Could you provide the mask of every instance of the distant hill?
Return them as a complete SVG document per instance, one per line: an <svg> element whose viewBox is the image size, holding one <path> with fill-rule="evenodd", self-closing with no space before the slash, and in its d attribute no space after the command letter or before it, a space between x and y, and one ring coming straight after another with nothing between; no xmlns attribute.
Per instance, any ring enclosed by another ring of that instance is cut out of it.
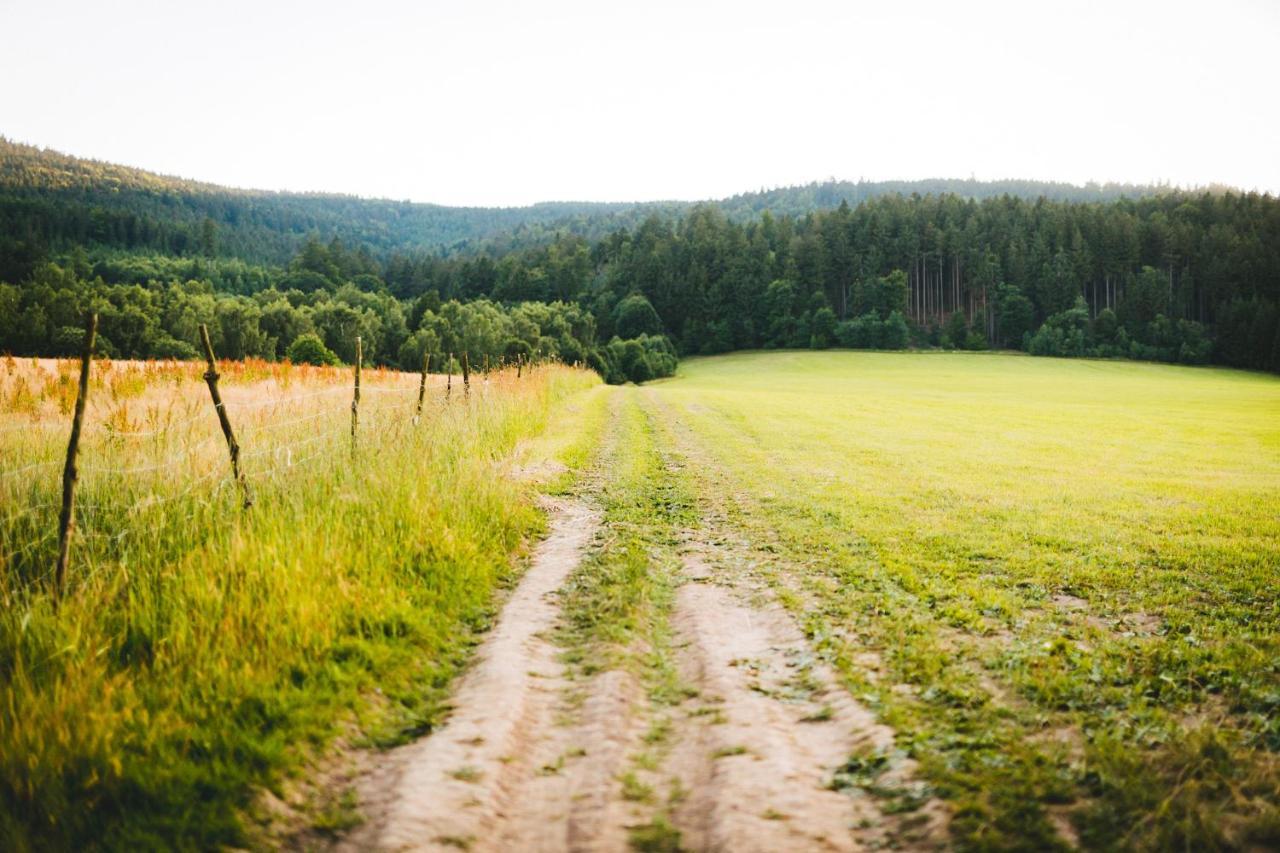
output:
<svg viewBox="0 0 1280 853"><path fill-rule="evenodd" d="M1092 202L1113 201L1123 197L1138 198L1173 192L1175 188L1164 185L1105 184L1089 183L1083 186L1068 183L1010 179L991 181L940 178L909 181L864 181L854 182L832 180L737 195L716 203L732 218L756 214L768 210L777 215L801 215L815 210L834 209L845 201L851 206L884 195L920 196L949 194L976 200L1006 195L1031 200L1043 197L1051 201Z"/></svg>
<svg viewBox="0 0 1280 853"><path fill-rule="evenodd" d="M505 248L541 242L562 231L595 238L618 228L630 227L652 214L680 214L696 203L683 201L640 203L552 202L523 207L499 208L457 207L321 193L293 193L235 189L62 154L0 138L0 278L22 269L25 260L79 246L183 256L209 254L267 263L285 263L307 238L339 239L349 246L363 246L376 255L419 252L457 253L489 246ZM1076 185L1033 181L934 180L850 183L833 181L746 193L716 202L731 219L753 218L765 210L796 215L858 202L891 193L953 194L976 199L1002 195L1059 200L1098 201L1159 194L1169 187L1125 185Z"/></svg>

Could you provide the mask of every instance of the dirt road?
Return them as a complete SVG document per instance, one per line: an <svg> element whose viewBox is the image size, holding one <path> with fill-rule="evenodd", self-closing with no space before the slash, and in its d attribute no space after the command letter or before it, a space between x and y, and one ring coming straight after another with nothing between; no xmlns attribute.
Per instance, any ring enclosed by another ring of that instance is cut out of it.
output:
<svg viewBox="0 0 1280 853"><path fill-rule="evenodd" d="M674 554L668 602L654 607L668 651L634 641L632 654L597 664L572 661L556 634L577 572L615 536L596 488L549 504L550 529L454 696L455 711L444 726L420 741L385 753L358 787L364 823L337 845L340 850L608 851L621 850L771 851L935 848L943 814L926 806L910 818L917 828L907 833L901 816L884 814L875 798L833 783L852 755L885 754L893 750L893 733L853 700L740 554L707 518L651 545ZM659 697L647 668L671 668L680 688ZM608 456L631 449L615 439L598 467L602 478L621 463Z"/></svg>

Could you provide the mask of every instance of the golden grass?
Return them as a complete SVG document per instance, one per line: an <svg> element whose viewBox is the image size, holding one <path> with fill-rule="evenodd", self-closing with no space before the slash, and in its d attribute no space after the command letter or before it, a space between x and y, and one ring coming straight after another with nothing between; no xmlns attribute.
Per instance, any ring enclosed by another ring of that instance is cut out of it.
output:
<svg viewBox="0 0 1280 853"><path fill-rule="evenodd" d="M219 427L197 364L96 363L81 457L80 509L65 598L56 608L49 591L62 461L69 424L66 386L76 375L70 362L10 360L0 365L0 398L11 404L0 422L0 847L12 850L85 847L205 847L246 842L243 811L257 786L275 784L331 738L340 721L355 718L377 740L394 740L431 726L449 679L464 660L473 632L486 624L495 588L510 578L523 541L542 523L523 488L503 478L503 461L520 440L540 434L557 403L596 383L592 374L546 366L517 380L513 371L475 377L469 398L457 380L446 403L442 377L432 377L422 421L414 424L418 376L378 370L364 371L359 440L354 453L350 441L350 370L252 362L220 365L222 389L257 502L241 511Z"/></svg>

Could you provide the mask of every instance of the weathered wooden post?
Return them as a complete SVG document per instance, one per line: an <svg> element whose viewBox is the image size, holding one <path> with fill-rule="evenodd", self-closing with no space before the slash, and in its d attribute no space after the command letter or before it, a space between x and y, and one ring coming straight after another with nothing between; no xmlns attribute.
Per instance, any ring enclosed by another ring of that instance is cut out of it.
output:
<svg viewBox="0 0 1280 853"><path fill-rule="evenodd" d="M470 389L469 380L470 376L468 354L465 350L461 356L461 366L464 389L464 397L469 399L469 393Z"/></svg>
<svg viewBox="0 0 1280 853"><path fill-rule="evenodd" d="M357 335L354 374L354 394L351 409L352 413L351 434L352 453L355 454L356 450L361 375L362 361L362 344L361 337Z"/></svg>
<svg viewBox="0 0 1280 853"><path fill-rule="evenodd" d="M420 420L424 402L425 392L430 359L430 354L429 350L424 350L424 355L415 417L414 421L416 425Z"/></svg>
<svg viewBox="0 0 1280 853"><path fill-rule="evenodd" d="M449 352L447 356L447 371L446 400L448 400L451 394L452 382L453 353Z"/></svg>
<svg viewBox="0 0 1280 853"><path fill-rule="evenodd" d="M517 365L517 379L520 379L522 375L524 357L522 353L518 353L516 357Z"/></svg>
<svg viewBox="0 0 1280 853"><path fill-rule="evenodd" d="M217 385L219 375L216 370L216 360L206 324L200 324L200 331L208 368L204 376L210 390L212 400L220 422L228 447L234 477L242 493L244 509L250 508L253 503L251 491L240 467L239 460L240 449L237 442Z"/></svg>
<svg viewBox="0 0 1280 853"><path fill-rule="evenodd" d="M62 502L59 520L59 551L55 571L55 597L61 597L69 558L70 540L74 525L74 493L78 475L76 461L84 414L86 407L92 356L96 335L98 316L96 312L90 314L87 320L77 398L74 410L72 427L64 469Z"/></svg>

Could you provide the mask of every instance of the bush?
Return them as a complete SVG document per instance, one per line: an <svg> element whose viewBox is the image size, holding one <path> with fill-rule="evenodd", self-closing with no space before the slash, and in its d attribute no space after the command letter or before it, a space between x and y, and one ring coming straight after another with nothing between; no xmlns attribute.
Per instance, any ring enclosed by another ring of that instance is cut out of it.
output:
<svg viewBox="0 0 1280 853"><path fill-rule="evenodd" d="M828 307L823 306L814 311L810 326L810 334L809 349L826 349L831 346L835 338L835 332L837 324L835 313Z"/></svg>
<svg viewBox="0 0 1280 853"><path fill-rule="evenodd" d="M1029 335L1024 347L1030 354L1040 356L1077 357L1086 355L1084 333L1077 329L1067 329L1047 322L1033 335Z"/></svg>
<svg viewBox="0 0 1280 853"><path fill-rule="evenodd" d="M899 350L907 347L911 337L911 329L901 312L895 310L889 313L887 318L882 320L876 312L869 312L852 320L840 322L835 326L834 335L841 346L857 349L882 349Z"/></svg>
<svg viewBox="0 0 1280 853"><path fill-rule="evenodd" d="M199 358L199 354L194 346L184 341L180 341L167 335L156 340L151 347L151 354L155 357L165 359L188 360L194 360Z"/></svg>
<svg viewBox="0 0 1280 853"><path fill-rule="evenodd" d="M643 336L658 335L662 333L662 323L656 311L646 297L639 293L633 293L620 301L614 311L614 332L622 339L638 339Z"/></svg>
<svg viewBox="0 0 1280 853"><path fill-rule="evenodd" d="M621 384L628 381L639 383L653 379L673 375L678 363L674 348L664 336L654 335L624 340L614 337L599 355L600 367L593 358L592 365L609 384Z"/></svg>
<svg viewBox="0 0 1280 853"><path fill-rule="evenodd" d="M881 348L893 350L901 350L907 347L910 336L910 330L904 315L896 310L891 312L883 324L880 336Z"/></svg>
<svg viewBox="0 0 1280 853"><path fill-rule="evenodd" d="M53 355L67 357L78 355L83 352L85 329L73 326L64 326L57 329L53 336L50 349Z"/></svg>
<svg viewBox="0 0 1280 853"><path fill-rule="evenodd" d="M398 362L402 369L411 371L421 369L424 355L428 353L433 353L432 366L439 372L443 361L438 337L435 332L429 329L422 329L407 337L400 347L397 354Z"/></svg>
<svg viewBox="0 0 1280 853"><path fill-rule="evenodd" d="M1091 354L1089 335L1090 323L1087 307L1082 298L1078 297L1073 307L1048 317L1043 325L1033 334L1026 336L1024 348L1033 355L1075 357L1085 356Z"/></svg>
<svg viewBox="0 0 1280 853"><path fill-rule="evenodd" d="M879 347L882 323L874 313L868 313L849 321L844 321L838 324L835 331L836 337L842 346L858 349L866 349Z"/></svg>
<svg viewBox="0 0 1280 853"><path fill-rule="evenodd" d="M1178 322L1178 328L1181 338L1177 359L1180 363L1189 364L1209 364L1213 349L1213 344L1205 335L1204 327L1200 323L1184 320Z"/></svg>
<svg viewBox="0 0 1280 853"><path fill-rule="evenodd" d="M327 348L318 336L310 332L299 336L289 347L286 353L287 358L292 362L297 364L326 365L335 365L339 363L337 355Z"/></svg>

